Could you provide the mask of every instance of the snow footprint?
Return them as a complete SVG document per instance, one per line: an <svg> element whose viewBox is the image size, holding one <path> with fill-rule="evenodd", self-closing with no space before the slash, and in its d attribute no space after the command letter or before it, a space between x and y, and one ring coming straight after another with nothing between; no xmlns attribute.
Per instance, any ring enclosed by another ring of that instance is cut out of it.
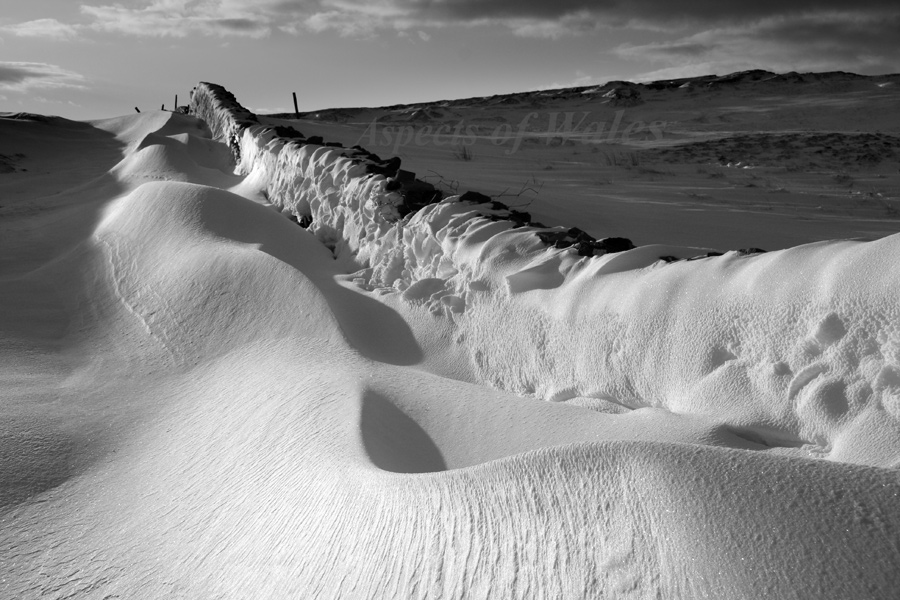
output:
<svg viewBox="0 0 900 600"><path fill-rule="evenodd" d="M876 377L874 384L875 391L879 392L881 396L881 404L886 411L895 418L900 419L900 370L897 366L888 364L881 369Z"/></svg>
<svg viewBox="0 0 900 600"><path fill-rule="evenodd" d="M835 312L830 312L823 317L813 329L811 337L819 346L822 351L838 342L847 334L847 330L841 318Z"/></svg>
<svg viewBox="0 0 900 600"><path fill-rule="evenodd" d="M706 358L704 369L707 374L710 373L723 366L730 361L736 360L737 358L736 354L727 348L721 346L717 346L712 348Z"/></svg>
<svg viewBox="0 0 900 600"><path fill-rule="evenodd" d="M820 375L828 371L828 366L822 363L818 363L808 366L801 370L792 380L789 387L788 397L791 401L799 394L802 389Z"/></svg>

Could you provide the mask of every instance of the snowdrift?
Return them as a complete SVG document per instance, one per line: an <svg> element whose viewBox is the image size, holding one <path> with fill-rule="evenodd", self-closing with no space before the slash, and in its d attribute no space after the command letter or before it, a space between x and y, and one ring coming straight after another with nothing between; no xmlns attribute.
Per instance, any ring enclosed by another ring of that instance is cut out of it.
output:
<svg viewBox="0 0 900 600"><path fill-rule="evenodd" d="M880 466L900 465L900 358L896 331L898 277L892 268L900 249L896 236L875 242L828 242L773 253L729 252L722 256L704 249L649 246L616 253L612 239L578 243L578 232L527 226L507 207L453 196L408 212L402 187L391 175L398 175L399 160L389 174L377 171L363 148L347 150L280 135L276 128L249 124L240 105L221 87L202 83L195 91L192 109L227 136L240 160L237 170L260 185L269 201L296 220L310 219L309 229L343 261L359 268L352 281L406 311L425 310L450 322L450 337L470 378L517 394L596 407L659 408L681 414L703 415L725 421L767 447L801 448L810 455Z"/></svg>
<svg viewBox="0 0 900 600"><path fill-rule="evenodd" d="M267 131L214 86L199 86L194 107L206 119L160 112L94 122L72 134L64 124L0 119L0 146L26 139L59 152L4 181L0 242L0 596L12 598L890 598L900 584L896 392L900 388L895 276L890 272L900 240L826 243L761 255L737 254L670 262L658 258L705 256L706 250L652 247L609 253L622 242L584 239L566 231L520 226L508 209L450 198L410 211L396 162ZM70 162L78 173L44 174Z"/></svg>

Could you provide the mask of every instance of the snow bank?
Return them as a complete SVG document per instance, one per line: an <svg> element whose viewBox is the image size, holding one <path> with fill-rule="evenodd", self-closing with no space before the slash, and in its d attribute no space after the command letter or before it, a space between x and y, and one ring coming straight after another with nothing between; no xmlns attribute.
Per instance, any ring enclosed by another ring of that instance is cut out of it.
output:
<svg viewBox="0 0 900 600"><path fill-rule="evenodd" d="M883 466L900 464L900 334L896 292L900 285L894 265L900 257L900 236L871 243L831 242L765 254L755 251L718 254L705 249L646 246L632 250L626 239L595 240L581 231L532 227L527 216L473 192L411 207L398 161L383 161L360 148L346 149L311 142L295 131L281 131L248 121L244 111L214 85L200 84L192 110L213 124L240 157L238 170L260 182L272 204L303 223L341 259L357 266L353 282L407 311L423 310L450 320L454 338L476 381L523 395L590 406L599 403L629 408L652 407L721 419L762 445L801 449L808 455Z"/></svg>
<svg viewBox="0 0 900 600"><path fill-rule="evenodd" d="M794 425L820 426L830 435L854 423L876 449L896 447L888 407L896 385L895 258L893 238L875 244L833 243L759 256L733 254L696 261L663 261L692 251L654 246L604 256L580 256L573 249L537 247L528 228L452 212L453 204L427 206L410 217L383 217L417 265L382 295L351 290L340 282L341 267L313 236L268 209L215 186L238 178L213 173L223 153L209 152L196 118L145 113L105 123L103 131L129 143L107 147L100 130L67 150L63 161L41 155L41 170L85 156L109 174L56 195L58 179L36 177L24 197L40 209L0 224L5 263L0 277L0 597L31 598L893 598L898 587L897 471L773 455L761 431L677 411L727 412L694 399L719 398L733 412L725 420L746 422L760 398L742 398L741 373L756 386L773 374L798 410ZM532 385L540 401L437 376L420 367L417 354L436 354L435 345L418 347L408 328L449 331L483 377L498 386ZM775 425L782 415L777 390L770 397ZM407 353L384 360L384 346L403 346ZM841 392L859 389L842 417ZM285 179L283 184L316 191L320 184ZM880 400L845 377L858 373ZM358 274L359 282L372 288L374 267ZM346 209L345 218L371 228L370 221ZM333 200L308 195L310 211ZM324 181L327 178L310 157L308 172ZM46 130L34 147L55 148ZM359 259L339 228L342 251ZM444 301L449 288L460 289L459 302ZM375 243L355 236L358 249Z"/></svg>

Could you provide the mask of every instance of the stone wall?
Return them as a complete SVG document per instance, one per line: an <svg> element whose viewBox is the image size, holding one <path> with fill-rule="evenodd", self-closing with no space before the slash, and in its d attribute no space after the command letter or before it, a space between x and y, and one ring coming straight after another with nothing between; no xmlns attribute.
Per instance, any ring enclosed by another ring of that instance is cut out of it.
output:
<svg viewBox="0 0 900 600"><path fill-rule="evenodd" d="M393 288L402 291L422 279L438 280L431 283L461 297L454 307L464 303L468 281L453 281L454 275L479 268L459 252L460 241L475 235L483 243L488 237L501 236L491 242L516 244L518 252L538 252L551 247L579 256L594 256L634 248L630 242L621 238L595 239L579 229L549 228L532 222L529 213L514 210L478 192L446 197L431 185L415 178L413 173L402 170L399 158L384 159L358 146L346 148L314 136L307 137L291 127L265 126L224 88L216 84L200 83L192 93L191 112L208 123L215 137L229 145L235 157L239 174L255 176L272 203L288 216L309 229L339 257L351 259L364 271L358 283L370 289Z"/></svg>

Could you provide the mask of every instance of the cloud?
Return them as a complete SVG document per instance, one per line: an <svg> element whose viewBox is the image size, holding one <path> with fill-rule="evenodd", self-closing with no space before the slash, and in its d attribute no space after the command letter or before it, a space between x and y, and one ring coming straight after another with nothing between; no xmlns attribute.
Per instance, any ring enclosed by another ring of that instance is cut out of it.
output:
<svg viewBox="0 0 900 600"><path fill-rule="evenodd" d="M69 40L79 38L78 27L63 23L55 19L49 18L45 18L21 23L14 25L0 27L0 32L7 33L18 37L37 38L45 38L57 40Z"/></svg>
<svg viewBox="0 0 900 600"><path fill-rule="evenodd" d="M374 37L377 30L387 28L385 24L380 23L378 18L362 19L355 15L349 15L340 11L324 11L315 13L296 23L280 28L284 31L297 35L307 30L319 33L330 31L338 32L341 36L363 38Z"/></svg>
<svg viewBox="0 0 900 600"><path fill-rule="evenodd" d="M319 23L330 22L338 29L346 29L350 21L356 21L357 26L407 28L421 26L474 25L503 25L519 35L542 37L556 37L594 32L610 27L629 27L671 31L677 28L720 26L774 17L826 12L860 11L860 2L856 0L729 0L634 0L627 2L615 0L453 0L285 0L270 5L287 16L307 15L306 19ZM864 7L867 13L897 12L896 0L867 0Z"/></svg>
<svg viewBox="0 0 900 600"><path fill-rule="evenodd" d="M469 22L482 20L507 21L526 20L548 22L569 20L572 26L577 26L572 16L578 16L582 20L581 27L593 30L597 25L645 22L656 25L671 24L673 20L697 23L736 22L763 18L778 15L811 12L859 10L859 0L752 0L633 0L626 2L615 0L555 0L551 3L544 0L433 0L426 2L415 0L392 0L378 4L389 4L406 16L421 19L437 19L456 22ZM896 10L896 0L866 0L866 11ZM341 0L341 6L352 7L368 3L363 0Z"/></svg>
<svg viewBox="0 0 900 600"><path fill-rule="evenodd" d="M118 4L106 5L81 5L80 11L89 21L89 27L95 30L135 36L184 38L192 35L264 37L276 31L297 35L307 32L336 31L342 35L367 37L382 29L410 29L414 24L404 18L410 12L393 0L362 2L346 0L153 0L141 2L136 6Z"/></svg>
<svg viewBox="0 0 900 600"><path fill-rule="evenodd" d="M643 78L689 77L701 71L721 73L754 68L764 68L777 71L804 70L850 70L862 73L882 73L896 70L900 64L900 48L896 43L896 33L900 28L900 11L873 13L855 11L833 12L772 17L742 24L712 28L671 41L639 45L624 45L613 50L619 57L660 63L668 66L660 70L644 74Z"/></svg>
<svg viewBox="0 0 900 600"><path fill-rule="evenodd" d="M128 3L81 5L82 25L67 25L50 18L6 27L13 34L63 38L91 30L132 36L185 38L189 36L242 37L258 38L274 34L304 35L310 32L332 32L348 37L373 38L384 32L397 32L426 39L434 29L455 26L505 28L518 37L557 39L573 36L595 36L599 41L609 28L649 30L670 41L618 47L613 52L617 57L659 64L660 70L689 70L700 64L724 70L742 64L773 70L840 69L867 72L900 70L899 46L894 41L900 28L900 9L894 0L800 0L633 0L440 0L132 0Z"/></svg>
<svg viewBox="0 0 900 600"><path fill-rule="evenodd" d="M81 75L52 64L31 62L0 62L0 88L17 92L23 92L35 89L84 88L85 78Z"/></svg>
<svg viewBox="0 0 900 600"><path fill-rule="evenodd" d="M383 29L416 29L457 25L503 25L518 35L552 38L593 32L608 27L630 26L671 31L677 27L697 27L720 26L774 17L813 13L860 10L858 0L690 0L553 0L401 0L145 0L136 4L85 5L80 8L94 28L134 35L183 37L193 33L212 35L264 35L275 29L292 32L333 30L346 35L359 35ZM866 0L866 13L897 12L896 0Z"/></svg>
<svg viewBox="0 0 900 600"><path fill-rule="evenodd" d="M80 11L91 20L89 27L94 30L135 36L183 38L193 34L216 36L264 37L270 33L273 19L268 18L264 13L256 13L251 2L217 1L199 3L182 0L156 0L141 8L126 7L120 4L96 6L81 5Z"/></svg>

